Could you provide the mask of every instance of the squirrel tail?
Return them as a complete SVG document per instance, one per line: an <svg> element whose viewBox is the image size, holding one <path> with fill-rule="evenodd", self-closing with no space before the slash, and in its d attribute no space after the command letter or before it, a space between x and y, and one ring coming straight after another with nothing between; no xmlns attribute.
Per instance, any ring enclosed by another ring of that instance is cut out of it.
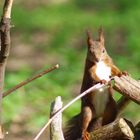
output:
<svg viewBox="0 0 140 140"><path fill-rule="evenodd" d="M65 128L64 129L64 134L65 140L76 140L80 138L81 136L81 121L80 123L81 118L80 120L81 115L79 114L73 117L73 118L69 120Z"/></svg>

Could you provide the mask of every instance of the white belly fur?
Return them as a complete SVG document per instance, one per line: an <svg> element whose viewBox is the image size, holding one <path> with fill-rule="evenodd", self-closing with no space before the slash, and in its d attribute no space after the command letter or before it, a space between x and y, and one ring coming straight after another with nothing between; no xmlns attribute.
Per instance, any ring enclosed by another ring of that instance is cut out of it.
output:
<svg viewBox="0 0 140 140"><path fill-rule="evenodd" d="M96 74L100 80L104 80L103 79L107 81L109 81L110 78L108 77L111 76L111 68L104 63L103 61L99 61L96 65L97 65L96 70Z"/></svg>
<svg viewBox="0 0 140 140"><path fill-rule="evenodd" d="M109 97L108 99L109 95L108 93L108 89L107 87L103 88L105 89L101 88L95 91L97 92L92 94L96 94L94 96L93 102L96 112L96 116L100 116L103 115L104 111L106 107L106 105L108 101ZM101 61L97 63L96 72L96 74L100 80L104 80L103 79L107 81L111 80L110 79L109 77L111 74L111 68L106 65L103 61Z"/></svg>

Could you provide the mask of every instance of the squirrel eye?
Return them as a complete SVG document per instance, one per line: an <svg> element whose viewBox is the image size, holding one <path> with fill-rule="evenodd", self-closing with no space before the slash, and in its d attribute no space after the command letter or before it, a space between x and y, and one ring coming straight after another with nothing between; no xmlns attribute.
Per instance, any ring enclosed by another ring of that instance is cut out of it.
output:
<svg viewBox="0 0 140 140"><path fill-rule="evenodd" d="M105 49L103 49L102 51L104 54L105 50Z"/></svg>

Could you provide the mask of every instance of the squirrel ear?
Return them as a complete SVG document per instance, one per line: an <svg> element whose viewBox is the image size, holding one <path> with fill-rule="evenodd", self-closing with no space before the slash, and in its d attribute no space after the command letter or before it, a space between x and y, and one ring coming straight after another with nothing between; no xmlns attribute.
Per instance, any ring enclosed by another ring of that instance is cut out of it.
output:
<svg viewBox="0 0 140 140"><path fill-rule="evenodd" d="M104 39L103 28L101 26L98 31L99 33L99 40L103 45L104 43Z"/></svg>
<svg viewBox="0 0 140 140"><path fill-rule="evenodd" d="M87 41L88 47L89 47L94 44L94 41L91 36L91 33L88 29L87 32Z"/></svg>

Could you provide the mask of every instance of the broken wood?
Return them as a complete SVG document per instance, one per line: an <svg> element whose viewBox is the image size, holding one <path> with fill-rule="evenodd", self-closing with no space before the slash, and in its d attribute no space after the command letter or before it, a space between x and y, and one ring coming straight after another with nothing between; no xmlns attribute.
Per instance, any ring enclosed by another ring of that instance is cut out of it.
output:
<svg viewBox="0 0 140 140"><path fill-rule="evenodd" d="M50 140L64 140L64 138L62 128L62 113L60 113L57 117L56 116L52 122L51 121L50 128ZM59 96L54 100L56 101L52 102L51 106L51 110L50 117L51 117L58 111L62 108L62 104L63 104L61 100L61 97Z"/></svg>
<svg viewBox="0 0 140 140"><path fill-rule="evenodd" d="M134 135L131 129L127 123L123 118L120 118L118 119L113 122L98 129L93 132L90 133L90 140L132 140L134 139Z"/></svg>
<svg viewBox="0 0 140 140"><path fill-rule="evenodd" d="M124 96L118 101L118 107L119 113L121 112L130 101L131 100L140 105L140 83L136 80L132 78L129 76L124 76L124 75L120 77L115 76L114 79L115 83L113 88L121 94Z"/></svg>
<svg viewBox="0 0 140 140"><path fill-rule="evenodd" d="M125 76L117 77L118 76L114 77L115 85L114 84L114 89L118 91L120 93L133 101L138 104L140 104L140 85L138 81L134 79L129 76Z"/></svg>

